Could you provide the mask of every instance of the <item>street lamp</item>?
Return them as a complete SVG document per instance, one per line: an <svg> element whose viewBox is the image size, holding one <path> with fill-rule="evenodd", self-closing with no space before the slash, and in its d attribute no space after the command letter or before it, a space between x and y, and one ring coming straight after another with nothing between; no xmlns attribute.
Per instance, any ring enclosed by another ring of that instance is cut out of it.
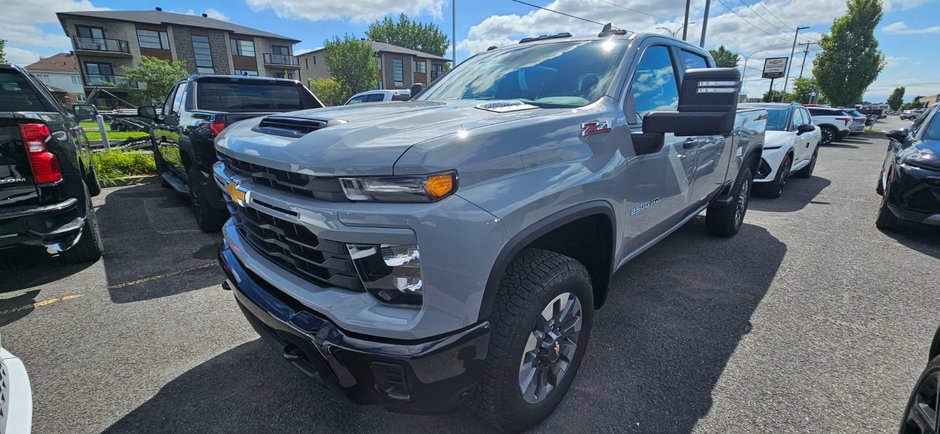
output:
<svg viewBox="0 0 940 434"><path fill-rule="evenodd" d="M675 30L672 30L666 27L656 27L656 29L661 29L665 31L671 35L673 37L677 37L675 36L687 26L684 24L680 26ZM687 24L696 24L695 22L691 22Z"/></svg>
<svg viewBox="0 0 940 434"><path fill-rule="evenodd" d="M762 51L765 51L765 49L759 49L761 50L756 50L745 56L745 60L743 69L742 74L742 83L741 90L744 91L746 83L747 64L750 57L755 54Z"/></svg>

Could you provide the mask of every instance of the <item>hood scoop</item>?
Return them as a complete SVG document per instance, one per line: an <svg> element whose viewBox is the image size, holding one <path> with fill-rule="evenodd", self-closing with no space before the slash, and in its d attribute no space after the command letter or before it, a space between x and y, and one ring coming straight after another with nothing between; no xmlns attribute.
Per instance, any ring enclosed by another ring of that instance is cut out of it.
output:
<svg viewBox="0 0 940 434"><path fill-rule="evenodd" d="M473 107L482 110L499 113L503 113L534 109L539 107L519 101L498 101L496 102L491 102L479 104Z"/></svg>
<svg viewBox="0 0 940 434"><path fill-rule="evenodd" d="M274 135L298 138L312 132L326 127L332 124L345 123L345 121L331 121L289 116L268 116L261 120L252 130L257 132Z"/></svg>

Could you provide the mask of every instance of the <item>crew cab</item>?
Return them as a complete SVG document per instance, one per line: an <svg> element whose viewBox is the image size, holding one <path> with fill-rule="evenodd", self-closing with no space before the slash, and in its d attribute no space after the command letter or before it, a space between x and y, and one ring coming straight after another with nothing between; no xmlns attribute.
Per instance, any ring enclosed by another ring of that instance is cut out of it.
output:
<svg viewBox="0 0 940 434"><path fill-rule="evenodd" d="M250 324L289 361L340 390L357 403L381 405L396 411L433 413L451 410L466 398L486 419L505 430L522 430L544 419L563 398L584 358L595 310L604 304L613 272L704 211L707 231L728 238L741 229L762 150L767 112L758 108L736 109L741 77L736 69L719 69L707 51L673 38L606 28L598 37L574 38L567 34L527 38L518 44L477 54L450 71L408 102L343 106L282 114L236 123L217 136L214 178L225 193L232 216L223 229L224 245L218 257L235 298Z"/></svg>
<svg viewBox="0 0 940 434"><path fill-rule="evenodd" d="M199 227L206 232L218 231L228 216L221 194L210 177L211 167L216 160L213 140L228 124L268 114L323 107L322 103L300 83L294 80L243 76L195 75L174 85L166 97L159 115L154 107L146 106L139 108L138 116L154 120L150 131L157 171L163 185L189 197Z"/></svg>
<svg viewBox="0 0 940 434"><path fill-rule="evenodd" d="M836 141L846 139L851 133L851 126L853 122L852 118L841 110L825 107L808 107L809 113L813 119L813 123L820 128L821 136L821 145L829 145Z"/></svg>
<svg viewBox="0 0 940 434"><path fill-rule="evenodd" d="M882 198L876 222L878 229L889 230L896 228L900 220L935 225L940 225L940 113L940 106L935 105L915 120L909 128L898 129L887 132L886 136L890 139L886 157L883 164L878 181L876 191Z"/></svg>
<svg viewBox="0 0 940 434"><path fill-rule="evenodd" d="M782 195L783 189L791 175L808 179L813 173L818 157L818 146L821 139L820 128L815 126L807 109L797 104L769 103L767 104L747 104L741 106L765 109L768 114L767 125L761 163L755 176L755 192L770 198L776 198Z"/></svg>
<svg viewBox="0 0 940 434"><path fill-rule="evenodd" d="M87 139L74 114L63 108L42 83L18 66L0 64L0 248L11 248L26 245L41 246L69 261L82 262L100 259L102 248L91 197L100 193L100 188ZM96 113L93 106L76 106L76 109L89 116Z"/></svg>

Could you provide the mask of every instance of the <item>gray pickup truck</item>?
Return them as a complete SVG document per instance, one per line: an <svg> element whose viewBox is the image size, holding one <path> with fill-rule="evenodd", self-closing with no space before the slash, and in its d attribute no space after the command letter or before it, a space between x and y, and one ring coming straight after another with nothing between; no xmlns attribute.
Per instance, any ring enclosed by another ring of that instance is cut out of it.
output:
<svg viewBox="0 0 940 434"><path fill-rule="evenodd" d="M433 413L451 410L465 398L496 426L508 430L526 429L544 419L564 397L584 356L595 310L604 304L613 272L705 210L708 231L730 237L741 228L762 150L767 114L762 108L737 110L740 73L733 69L717 69L707 51L672 38L612 31L593 37L545 36L471 57L408 102L346 106L286 113L235 123L218 136L214 179L224 191L232 217L223 227L224 245L218 257L238 304L251 324L291 362L362 404L379 404L395 411Z"/></svg>

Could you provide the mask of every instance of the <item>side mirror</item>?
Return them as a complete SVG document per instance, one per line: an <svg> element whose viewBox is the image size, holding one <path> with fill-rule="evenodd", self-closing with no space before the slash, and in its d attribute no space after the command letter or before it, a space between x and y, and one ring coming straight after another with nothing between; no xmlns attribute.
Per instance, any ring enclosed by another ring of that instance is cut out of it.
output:
<svg viewBox="0 0 940 434"><path fill-rule="evenodd" d="M420 92L424 90L425 86L423 83L415 83L411 86L410 91L411 98L412 98L416 97Z"/></svg>
<svg viewBox="0 0 940 434"><path fill-rule="evenodd" d="M740 72L733 68L709 68L705 69L690 69L685 72L679 97L678 112L650 112L643 117L643 132L659 134L672 133L677 136L718 135L729 135L733 129L740 86Z"/></svg>
<svg viewBox="0 0 940 434"><path fill-rule="evenodd" d="M80 120L91 119L95 118L98 114L97 108L93 105L74 105L73 109L76 119Z"/></svg>
<svg viewBox="0 0 940 434"><path fill-rule="evenodd" d="M802 134L811 132L815 130L815 126L812 124L802 124L804 125L799 125L797 128L797 135L802 135Z"/></svg>
<svg viewBox="0 0 940 434"><path fill-rule="evenodd" d="M157 114L155 106L140 106L137 110L138 116L148 119L157 119Z"/></svg>
<svg viewBox="0 0 940 434"><path fill-rule="evenodd" d="M884 134L889 138L895 140L903 144L908 141L909 132L909 128L901 128L899 129L890 130Z"/></svg>

